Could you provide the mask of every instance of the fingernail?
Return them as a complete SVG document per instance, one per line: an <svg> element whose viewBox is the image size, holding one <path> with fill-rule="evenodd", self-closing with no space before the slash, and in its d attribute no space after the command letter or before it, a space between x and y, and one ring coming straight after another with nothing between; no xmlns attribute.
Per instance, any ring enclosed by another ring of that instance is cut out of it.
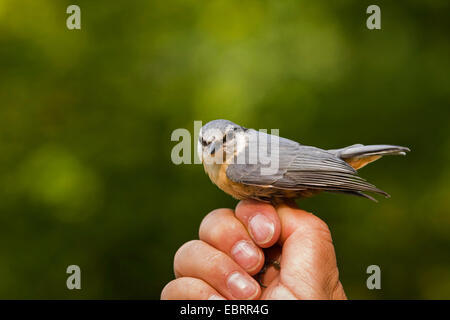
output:
<svg viewBox="0 0 450 320"><path fill-rule="evenodd" d="M264 244L268 242L272 239L275 229L274 225L269 218L262 214L258 214L250 219L249 224L249 229L250 233L255 241L260 245Z"/></svg>
<svg viewBox="0 0 450 320"><path fill-rule="evenodd" d="M207 299L210 300L224 300L226 299L222 297L214 294L213 294Z"/></svg>
<svg viewBox="0 0 450 320"><path fill-rule="evenodd" d="M234 260L247 271L252 271L259 264L260 258L260 253L254 245L247 241L241 240L236 243L231 250L231 254Z"/></svg>
<svg viewBox="0 0 450 320"><path fill-rule="evenodd" d="M239 272L235 272L230 274L227 280L227 286L233 296L237 299L248 299L252 297L256 294L257 289L254 283L249 279Z"/></svg>

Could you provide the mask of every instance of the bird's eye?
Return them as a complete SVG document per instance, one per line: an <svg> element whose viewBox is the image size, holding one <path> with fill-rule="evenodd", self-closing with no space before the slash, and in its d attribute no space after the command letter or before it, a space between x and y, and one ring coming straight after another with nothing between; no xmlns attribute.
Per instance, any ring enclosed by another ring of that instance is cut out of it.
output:
<svg viewBox="0 0 450 320"><path fill-rule="evenodd" d="M234 136L234 130L232 130L228 131L223 137L223 141L221 142L226 143L228 141L229 141L233 140Z"/></svg>
<svg viewBox="0 0 450 320"><path fill-rule="evenodd" d="M201 137L201 142L202 146L205 146L209 144L202 138Z"/></svg>

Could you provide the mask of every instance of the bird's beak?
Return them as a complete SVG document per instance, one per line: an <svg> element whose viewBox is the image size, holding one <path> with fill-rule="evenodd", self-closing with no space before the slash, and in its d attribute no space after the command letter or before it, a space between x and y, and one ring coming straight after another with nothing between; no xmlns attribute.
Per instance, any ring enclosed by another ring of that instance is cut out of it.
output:
<svg viewBox="0 0 450 320"><path fill-rule="evenodd" d="M208 150L209 153L212 157L220 147L220 143L218 142L213 142L209 145Z"/></svg>

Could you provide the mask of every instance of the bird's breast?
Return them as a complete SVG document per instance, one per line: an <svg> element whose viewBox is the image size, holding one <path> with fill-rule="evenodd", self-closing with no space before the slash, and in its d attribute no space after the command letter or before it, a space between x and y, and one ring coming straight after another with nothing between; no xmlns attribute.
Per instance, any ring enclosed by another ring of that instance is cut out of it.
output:
<svg viewBox="0 0 450 320"><path fill-rule="evenodd" d="M234 182L227 177L226 171L228 167L228 164L210 164L204 163L204 167L206 172L210 178L212 182L218 186L222 190L237 199L244 199L248 198L251 193L251 187L238 183Z"/></svg>

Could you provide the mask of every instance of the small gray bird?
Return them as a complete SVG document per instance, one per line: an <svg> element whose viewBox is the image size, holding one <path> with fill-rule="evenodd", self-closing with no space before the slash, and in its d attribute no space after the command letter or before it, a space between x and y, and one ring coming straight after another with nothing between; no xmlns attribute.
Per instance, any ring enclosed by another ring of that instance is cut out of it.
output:
<svg viewBox="0 0 450 320"><path fill-rule="evenodd" d="M310 146L305 146L291 140L240 126L228 120L214 120L203 126L200 131L197 151L206 171L213 183L217 185L220 189L237 199L254 199L265 202L280 203L288 199L311 196L322 191L345 193L364 197L376 201L375 199L363 192L373 192L389 197L387 193L377 188L357 175L357 170L385 155L404 155L410 150L405 147L390 145L367 145L357 144L340 149L326 150Z"/></svg>

